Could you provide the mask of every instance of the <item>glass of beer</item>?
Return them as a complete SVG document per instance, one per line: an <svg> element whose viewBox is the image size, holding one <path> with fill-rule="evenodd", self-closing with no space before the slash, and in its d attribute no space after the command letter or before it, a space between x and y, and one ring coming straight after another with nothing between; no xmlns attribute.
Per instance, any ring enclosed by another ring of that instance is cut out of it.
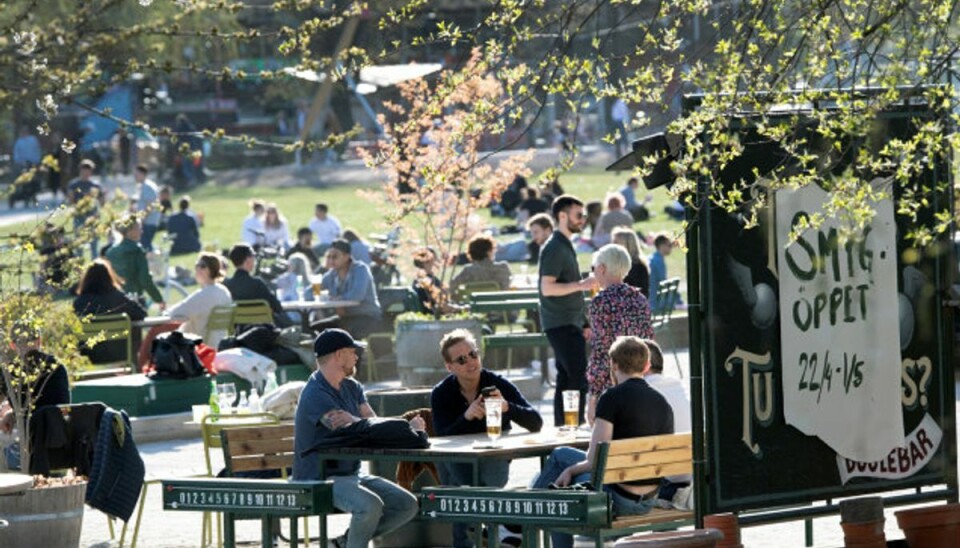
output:
<svg viewBox="0 0 960 548"><path fill-rule="evenodd" d="M560 429L563 431L575 431L579 425L579 404L580 392L576 390L566 390L562 392L562 396L564 415L564 424Z"/></svg>
<svg viewBox="0 0 960 548"><path fill-rule="evenodd" d="M491 445L496 445L497 440L501 437L502 431L502 400L499 398L490 397L484 399L484 403L486 416L487 433L491 440Z"/></svg>
<svg viewBox="0 0 960 548"><path fill-rule="evenodd" d="M322 277L312 277L310 281L311 281L311 287L313 295L315 301L320 300L322 290L321 283Z"/></svg>

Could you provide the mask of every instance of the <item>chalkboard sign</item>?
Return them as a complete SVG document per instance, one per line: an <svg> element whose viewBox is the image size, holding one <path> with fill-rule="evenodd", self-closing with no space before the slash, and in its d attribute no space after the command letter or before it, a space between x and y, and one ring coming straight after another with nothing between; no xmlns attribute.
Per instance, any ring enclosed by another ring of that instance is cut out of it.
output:
<svg viewBox="0 0 960 548"><path fill-rule="evenodd" d="M700 359L703 368L707 487L704 514L754 509L950 482L956 468L952 352L952 312L942 305L957 267L948 235L919 248L904 236L918 223L934 226L934 213L950 206L946 164L932 160L920 177L927 188L945 187L911 219L897 214L902 191L892 186L892 199L874 201L875 217L865 229L844 242L837 221L829 216L821 228L803 230L791 244L790 234L803 218L823 211L828 192L817 186L774 192L759 217L759 227L745 227L746 210L732 213L713 205L700 209L688 260L699 284L702 306L700 348L692 348L693 359ZM783 149L754 132L749 114L734 129L746 145L743 156L723 168L718 185L749 183L752 193L771 193L763 175L789 159ZM882 113L872 134L907 137L917 130L915 120L936 116L922 104L909 104ZM836 174L852 167L858 146L852 143L846 157L836 159Z"/></svg>

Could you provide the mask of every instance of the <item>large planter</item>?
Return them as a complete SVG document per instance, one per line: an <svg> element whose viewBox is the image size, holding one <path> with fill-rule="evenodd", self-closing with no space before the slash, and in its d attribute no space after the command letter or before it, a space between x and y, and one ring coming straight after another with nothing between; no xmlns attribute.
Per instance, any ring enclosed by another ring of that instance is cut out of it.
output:
<svg viewBox="0 0 960 548"><path fill-rule="evenodd" d="M397 322L396 331L396 345L397 367L401 385L406 387L421 386L433 386L448 375L439 350L439 344L445 334L455 329L462 328L472 332L479 345L482 336L481 321L472 319L442 320L422 320Z"/></svg>
<svg viewBox="0 0 960 548"><path fill-rule="evenodd" d="M86 483L27 490L16 494L0 495L0 519L7 520L8 526L0 530L0 546L11 546L78 547L80 542Z"/></svg>
<svg viewBox="0 0 960 548"><path fill-rule="evenodd" d="M960 546L960 504L947 504L942 505L899 511L895 513L898 524L904 532L908 545L912 548L943 547L953 547Z"/></svg>

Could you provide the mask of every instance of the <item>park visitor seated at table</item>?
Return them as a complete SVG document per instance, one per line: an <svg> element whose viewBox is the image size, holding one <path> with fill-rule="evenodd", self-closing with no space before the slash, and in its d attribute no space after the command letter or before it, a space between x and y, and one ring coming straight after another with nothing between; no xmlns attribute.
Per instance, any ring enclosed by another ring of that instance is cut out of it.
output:
<svg viewBox="0 0 960 548"><path fill-rule="evenodd" d="M512 421L532 432L539 432L543 424L543 418L511 382L502 376L483 368L474 335L464 329L457 329L446 334L440 344L440 351L447 369L451 374L435 386L431 395L431 403L434 432L438 436L485 433L487 429L484 402L485 398L499 398L502 402L502 431L510 431ZM488 460L481 463L479 473L480 486L493 487L502 487L507 484L510 460ZM464 463L443 463L438 464L442 484L452 486L469 485L472 481L471 465ZM471 547L465 524L453 524L454 548Z"/></svg>
<svg viewBox="0 0 960 548"><path fill-rule="evenodd" d="M368 335L381 329L382 315L374 281L369 267L365 264L354 260L349 242L342 239L336 239L330 245L325 255L328 271L322 276L321 287L328 291L331 298L338 300L357 301L358 305L350 308L338 307L335 315L313 323L311 327L318 331L327 328L336 327L345 329L358 338L364 338Z"/></svg>
<svg viewBox="0 0 960 548"><path fill-rule="evenodd" d="M664 396L648 385L643 376L649 366L650 350L639 338L632 336L618 337L611 347L609 353L616 385L603 393L598 401L592 436L587 452L569 447L556 448L547 460L541 473L533 482L533 488L563 487L578 483L589 481L599 443L613 440L674 433L674 419L672 410ZM610 494L613 504L613 512L615 516L645 514L653 507L660 484L659 480L641 480L603 486L604 491ZM553 532L550 537L555 548L571 548L573 544L572 534Z"/></svg>
<svg viewBox="0 0 960 548"><path fill-rule="evenodd" d="M223 261L217 254L202 252L198 256L195 266L195 276L200 288L192 293L181 302L168 309L167 313L172 319L185 321L179 326L178 331L193 333L207 337L204 343L216 349L222 338L227 335L226 331L214 331L207 336L207 325L211 313L216 306L225 306L231 304L232 298L229 290L221 283L223 279Z"/></svg>
<svg viewBox="0 0 960 548"><path fill-rule="evenodd" d="M72 304L74 312L81 318L93 315L127 314L131 321L141 321L146 317L147 311L140 303L127 296L122 290L122 283L114 271L110 262L104 259L96 259L85 270L77 287L77 295ZM104 340L92 348L83 348L82 351L95 363L103 363L125 359L126 340ZM139 348L141 337L140 331L135 329L130 333L132 348Z"/></svg>
<svg viewBox="0 0 960 548"><path fill-rule="evenodd" d="M340 329L326 329L315 339L314 348L318 368L310 377L300 396L295 419L293 480L320 480L320 463L314 452L317 446L336 437L336 431L376 415L366 400L361 384L353 378L360 352L366 345L355 340L348 332ZM412 494L388 480L360 472L360 462L356 460L338 460L326 462L326 479L332 479L334 507L352 514L347 534L331 540L331 547L366 548L372 539L397 529L415 516L418 508L416 499ZM425 426L422 417L416 416L409 423L416 430L423 431Z"/></svg>

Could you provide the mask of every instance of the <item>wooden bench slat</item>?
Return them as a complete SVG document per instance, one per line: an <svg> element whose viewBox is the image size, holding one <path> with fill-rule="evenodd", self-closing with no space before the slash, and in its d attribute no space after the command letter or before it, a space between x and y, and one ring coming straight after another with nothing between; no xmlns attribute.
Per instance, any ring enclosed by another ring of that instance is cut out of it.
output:
<svg viewBox="0 0 960 548"><path fill-rule="evenodd" d="M692 455L692 435L690 433L672 434L642 437L610 441L609 455L614 456L628 453L657 451L678 448L689 447Z"/></svg>
<svg viewBox="0 0 960 548"><path fill-rule="evenodd" d="M292 449L294 446L294 441L292 437L287 437L274 439L238 441L230 440L231 447L230 451L232 457L262 454L292 454Z"/></svg>
<svg viewBox="0 0 960 548"><path fill-rule="evenodd" d="M694 513L690 511L670 510L655 508L646 514L634 516L626 516L615 518L611 523L611 529L617 529L638 526L650 525L675 521L688 521L694 519Z"/></svg>
<svg viewBox="0 0 960 548"><path fill-rule="evenodd" d="M615 470L608 470L604 475L604 484L615 483L620 483L631 481L692 473L692 464L688 462L686 463L658 464L633 468L626 468Z"/></svg>
<svg viewBox="0 0 960 548"><path fill-rule="evenodd" d="M248 441L268 439L273 439L278 437L293 438L294 434L294 425L290 424L282 424L280 425L261 426L250 428L250 427L223 429L228 440L232 444Z"/></svg>
<svg viewBox="0 0 960 548"><path fill-rule="evenodd" d="M606 470L628 468L653 464L691 462L692 458L692 452L686 448L668 450L645 453L636 453L627 455L608 456Z"/></svg>
<svg viewBox="0 0 960 548"><path fill-rule="evenodd" d="M293 466L293 453L286 455L272 455L266 456L262 455L250 457L233 457L231 460L231 468L233 473L254 471L259 470L270 470L287 468Z"/></svg>

